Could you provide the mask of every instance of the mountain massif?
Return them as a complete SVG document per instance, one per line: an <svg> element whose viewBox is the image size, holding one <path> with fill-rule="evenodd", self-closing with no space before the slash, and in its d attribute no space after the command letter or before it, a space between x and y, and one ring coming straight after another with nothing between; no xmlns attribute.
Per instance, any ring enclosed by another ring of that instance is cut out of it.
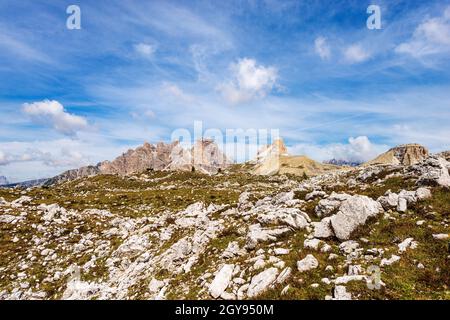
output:
<svg viewBox="0 0 450 320"><path fill-rule="evenodd" d="M100 163L95 166L88 166L77 169L67 171L47 181L47 185L100 174L115 174L124 176L148 170L157 171L197 171L207 174L214 174L230 165L232 162L226 158L215 142L209 139L204 139L196 142L190 149L184 149L178 141L166 144L167 143L160 142L155 145L146 142L143 146L128 151L112 161L105 161Z"/></svg>

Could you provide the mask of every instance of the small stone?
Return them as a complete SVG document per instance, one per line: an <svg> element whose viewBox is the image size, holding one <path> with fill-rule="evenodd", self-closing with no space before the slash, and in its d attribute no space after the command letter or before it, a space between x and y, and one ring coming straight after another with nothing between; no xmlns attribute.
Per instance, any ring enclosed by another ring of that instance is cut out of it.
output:
<svg viewBox="0 0 450 320"><path fill-rule="evenodd" d="M312 239L306 239L304 242L304 248L315 250L318 250L319 247L322 242L321 240L314 238Z"/></svg>
<svg viewBox="0 0 450 320"><path fill-rule="evenodd" d="M274 250L274 254L277 255L285 255L289 254L290 250L289 252L289 249L281 248L275 248Z"/></svg>
<svg viewBox="0 0 450 320"><path fill-rule="evenodd" d="M282 289L281 294L282 295L286 295L289 289L290 289L290 285L288 285Z"/></svg>
<svg viewBox="0 0 450 320"><path fill-rule="evenodd" d="M417 242L412 239L414 238L408 238L406 239L398 245L398 252L401 253L405 252L408 248L413 249L417 248L418 244Z"/></svg>
<svg viewBox="0 0 450 320"><path fill-rule="evenodd" d="M309 254L305 257L305 258L300 261L297 262L297 267L300 272L304 272L309 270L317 268L319 266L319 262L317 260L313 255Z"/></svg>
<svg viewBox="0 0 450 320"><path fill-rule="evenodd" d="M221 299L226 300L235 300L236 298L236 296L234 294L226 292L223 292L220 297Z"/></svg>
<svg viewBox="0 0 450 320"><path fill-rule="evenodd" d="M292 268L288 267L287 267L280 273L276 280L276 283L280 284L285 282L290 276L292 272Z"/></svg>
<svg viewBox="0 0 450 320"><path fill-rule="evenodd" d="M151 293L155 293L159 292L162 287L164 287L165 283L164 282L154 278L150 281L148 288Z"/></svg>
<svg viewBox="0 0 450 320"><path fill-rule="evenodd" d="M328 260L334 260L338 258L339 256L336 254L332 253L328 256Z"/></svg>
<svg viewBox="0 0 450 320"><path fill-rule="evenodd" d="M334 267L330 265L328 265L327 267L326 265L325 271L332 272L334 271Z"/></svg>
<svg viewBox="0 0 450 320"><path fill-rule="evenodd" d="M398 212L406 212L407 208L407 200L404 198L399 198L397 209Z"/></svg>
<svg viewBox="0 0 450 320"><path fill-rule="evenodd" d="M334 300L351 300L352 298L351 293L348 293L345 286L336 286L334 290Z"/></svg>
<svg viewBox="0 0 450 320"><path fill-rule="evenodd" d="M434 239L439 240L445 240L449 239L449 234L446 234L442 233L440 234L434 234L432 235Z"/></svg>
<svg viewBox="0 0 450 320"><path fill-rule="evenodd" d="M347 274L350 275L358 275L362 273L362 269L361 265L350 265L348 266L348 270Z"/></svg>
<svg viewBox="0 0 450 320"><path fill-rule="evenodd" d="M388 259L384 258L381 260L380 266L387 266L391 265L396 262L400 260L400 257L395 255L392 255L391 258Z"/></svg>

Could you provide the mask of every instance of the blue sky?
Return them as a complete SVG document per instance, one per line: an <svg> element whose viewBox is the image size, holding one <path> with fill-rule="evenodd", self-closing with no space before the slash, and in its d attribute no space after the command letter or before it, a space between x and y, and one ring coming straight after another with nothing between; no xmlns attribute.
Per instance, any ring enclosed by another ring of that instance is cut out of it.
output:
<svg viewBox="0 0 450 320"><path fill-rule="evenodd" d="M361 1L116 1L0 0L0 174L14 181L51 176L64 170L113 158L129 148L145 142L169 141L173 130L179 128L193 129L194 120L202 120L204 128L277 128L293 154L306 154L319 161L334 157L352 160L366 160L394 145L413 142L423 143L433 151L450 149L450 1ZM81 8L81 30L66 29L66 8L73 3ZM371 4L380 5L382 30L370 30L366 27L367 7Z"/></svg>

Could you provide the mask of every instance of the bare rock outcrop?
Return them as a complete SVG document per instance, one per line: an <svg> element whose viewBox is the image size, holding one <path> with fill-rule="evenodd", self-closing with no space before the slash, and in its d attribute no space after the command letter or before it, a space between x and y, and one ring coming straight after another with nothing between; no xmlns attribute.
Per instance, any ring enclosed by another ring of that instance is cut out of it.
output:
<svg viewBox="0 0 450 320"><path fill-rule="evenodd" d="M417 185L422 186L439 186L450 187L450 176L449 172L450 168L450 163L443 158L439 158L434 156L428 158L424 161L412 167L412 170L417 172L420 176L417 182Z"/></svg>
<svg viewBox="0 0 450 320"><path fill-rule="evenodd" d="M46 181L45 185L50 185L99 174L115 174L124 176L141 172L147 170L162 171L160 170L181 171L189 171L193 170L207 174L215 174L222 169L224 169L232 163L222 152L214 141L209 139L204 139L196 142L191 149L184 149L178 141L170 143L159 142L155 145L147 143L135 149L131 149L126 152L112 161L105 161L100 163L95 166L88 166L67 171Z"/></svg>
<svg viewBox="0 0 450 320"><path fill-rule="evenodd" d="M381 164L398 165L403 165L407 166L416 164L428 157L429 153L427 149L423 146L419 144L403 144L395 147L380 155L376 158L366 163L365 165Z"/></svg>

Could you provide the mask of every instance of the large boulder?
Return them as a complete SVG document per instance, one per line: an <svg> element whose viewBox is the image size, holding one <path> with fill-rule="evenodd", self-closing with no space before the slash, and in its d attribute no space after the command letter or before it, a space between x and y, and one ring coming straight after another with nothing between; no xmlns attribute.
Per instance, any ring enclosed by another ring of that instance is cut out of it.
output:
<svg viewBox="0 0 450 320"><path fill-rule="evenodd" d="M341 240L348 240L353 232L360 226L365 224L368 219L376 216L383 211L383 209L379 202L373 200L366 196L357 195L351 197L343 202L339 208L338 213L332 216L330 222L336 237Z"/></svg>

